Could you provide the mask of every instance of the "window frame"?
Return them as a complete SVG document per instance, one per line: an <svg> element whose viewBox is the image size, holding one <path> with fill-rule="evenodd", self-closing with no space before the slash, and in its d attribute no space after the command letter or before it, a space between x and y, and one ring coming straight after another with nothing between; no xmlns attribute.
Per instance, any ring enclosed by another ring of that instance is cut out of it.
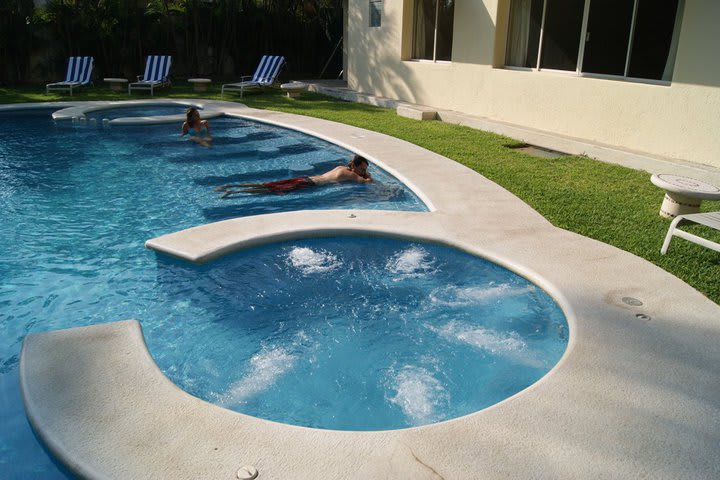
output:
<svg viewBox="0 0 720 480"><path fill-rule="evenodd" d="M586 72L582 72L589 19L591 0L585 0L580 39L578 47L578 57L575 70L560 70L541 67L545 29L545 24L548 0L543 0L543 7L536 65L529 67L507 65L508 52L510 48L510 42L506 42L505 49L504 68L509 70L543 72L578 76L582 77L625 81L635 83L644 83L665 86L671 85L672 79L668 80L634 77L628 76L632 54L638 10L639 0L633 0L633 10L623 75L606 74ZM681 15L681 11L684 7L684 0L678 0L676 16ZM677 25L679 29L682 25ZM674 31L670 34L675 35Z"/></svg>
<svg viewBox="0 0 720 480"><path fill-rule="evenodd" d="M432 59L420 58L416 58L415 55L414 48L411 52L410 61L425 63L447 64L452 63L452 60L437 60L437 47L438 25L440 6L440 0L434 0L435 6L435 10L433 34L433 52ZM416 36L418 27L417 22L413 19L412 39L414 43ZM423 0L413 0L413 18L415 18L415 11L417 7L417 2ZM453 37L454 35L454 9L453 11Z"/></svg>
<svg viewBox="0 0 720 480"><path fill-rule="evenodd" d="M382 0L369 0L368 7L369 16L368 23L368 28L382 28L382 21L384 1ZM375 7L378 14L378 24L373 26L373 7Z"/></svg>

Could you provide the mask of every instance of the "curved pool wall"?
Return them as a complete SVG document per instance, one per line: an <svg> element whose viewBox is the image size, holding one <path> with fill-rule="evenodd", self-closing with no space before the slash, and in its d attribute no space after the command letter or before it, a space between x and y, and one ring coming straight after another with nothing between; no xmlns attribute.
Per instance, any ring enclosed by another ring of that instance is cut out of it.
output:
<svg viewBox="0 0 720 480"><path fill-rule="evenodd" d="M385 162L389 171L403 172L414 190L432 201L431 212L365 211L303 211L227 220L148 240L148 246L184 259L204 261L265 241L329 234L362 234L420 239L445 244L494 261L530 279L551 294L566 313L571 337L563 358L547 376L516 395L482 411L452 420L416 428L360 433L294 427L258 419L213 406L182 391L164 377L147 352L138 322L126 321L27 336L20 368L29 419L56 456L83 476L119 478L159 478L172 471L175 478L230 478L245 464L254 464L266 478L468 478L593 478L599 475L615 478L714 478L719 475L716 446L720 441L720 324L720 308L683 282L646 261L602 243L558 229L510 193L465 167L421 148L384 135L327 121L215 102L229 113L331 136L354 151Z"/></svg>
<svg viewBox="0 0 720 480"><path fill-rule="evenodd" d="M252 248L201 266L159 258L158 279L164 305L171 305L180 318L170 317L144 325L149 349L160 367L174 383L199 398L252 416L302 426L340 430L382 430L412 427L460 417L488 407L524 389L546 374L562 356L568 341L567 323L561 310L546 293L522 277L486 260L440 245L370 237L337 237L286 241Z"/></svg>

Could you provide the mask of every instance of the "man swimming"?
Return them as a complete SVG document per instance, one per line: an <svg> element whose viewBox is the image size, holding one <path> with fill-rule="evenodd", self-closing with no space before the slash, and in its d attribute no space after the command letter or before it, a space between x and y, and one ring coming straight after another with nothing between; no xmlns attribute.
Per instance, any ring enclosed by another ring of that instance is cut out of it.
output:
<svg viewBox="0 0 720 480"><path fill-rule="evenodd" d="M367 170L369 165L367 159L356 154L351 161L345 166L339 166L321 175L313 176L300 177L264 183L252 184L231 184L225 185L215 188L215 191L219 191L224 192L220 198L226 199L242 193L265 193L284 194L302 188L333 183L346 182L367 183L373 181Z"/></svg>

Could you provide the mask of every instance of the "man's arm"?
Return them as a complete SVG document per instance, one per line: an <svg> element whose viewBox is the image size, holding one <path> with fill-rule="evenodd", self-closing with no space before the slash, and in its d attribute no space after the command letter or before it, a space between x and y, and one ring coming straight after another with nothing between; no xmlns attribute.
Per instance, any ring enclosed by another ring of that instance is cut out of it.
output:
<svg viewBox="0 0 720 480"><path fill-rule="evenodd" d="M372 182L372 179L368 173L366 177L361 176L354 172L350 172L353 177L352 180L353 180L358 183L368 183Z"/></svg>

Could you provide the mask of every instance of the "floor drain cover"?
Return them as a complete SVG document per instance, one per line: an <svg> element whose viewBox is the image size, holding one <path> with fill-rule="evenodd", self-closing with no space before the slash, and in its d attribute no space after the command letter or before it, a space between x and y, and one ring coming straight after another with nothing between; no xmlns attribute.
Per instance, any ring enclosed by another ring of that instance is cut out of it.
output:
<svg viewBox="0 0 720 480"><path fill-rule="evenodd" d="M568 155L567 154L560 152L532 145L523 144L516 146L508 147L514 150L522 152L536 157L543 158L556 158Z"/></svg>
<svg viewBox="0 0 720 480"><path fill-rule="evenodd" d="M643 302L635 298L631 297L623 297L622 300L625 304L632 306L642 306Z"/></svg>

